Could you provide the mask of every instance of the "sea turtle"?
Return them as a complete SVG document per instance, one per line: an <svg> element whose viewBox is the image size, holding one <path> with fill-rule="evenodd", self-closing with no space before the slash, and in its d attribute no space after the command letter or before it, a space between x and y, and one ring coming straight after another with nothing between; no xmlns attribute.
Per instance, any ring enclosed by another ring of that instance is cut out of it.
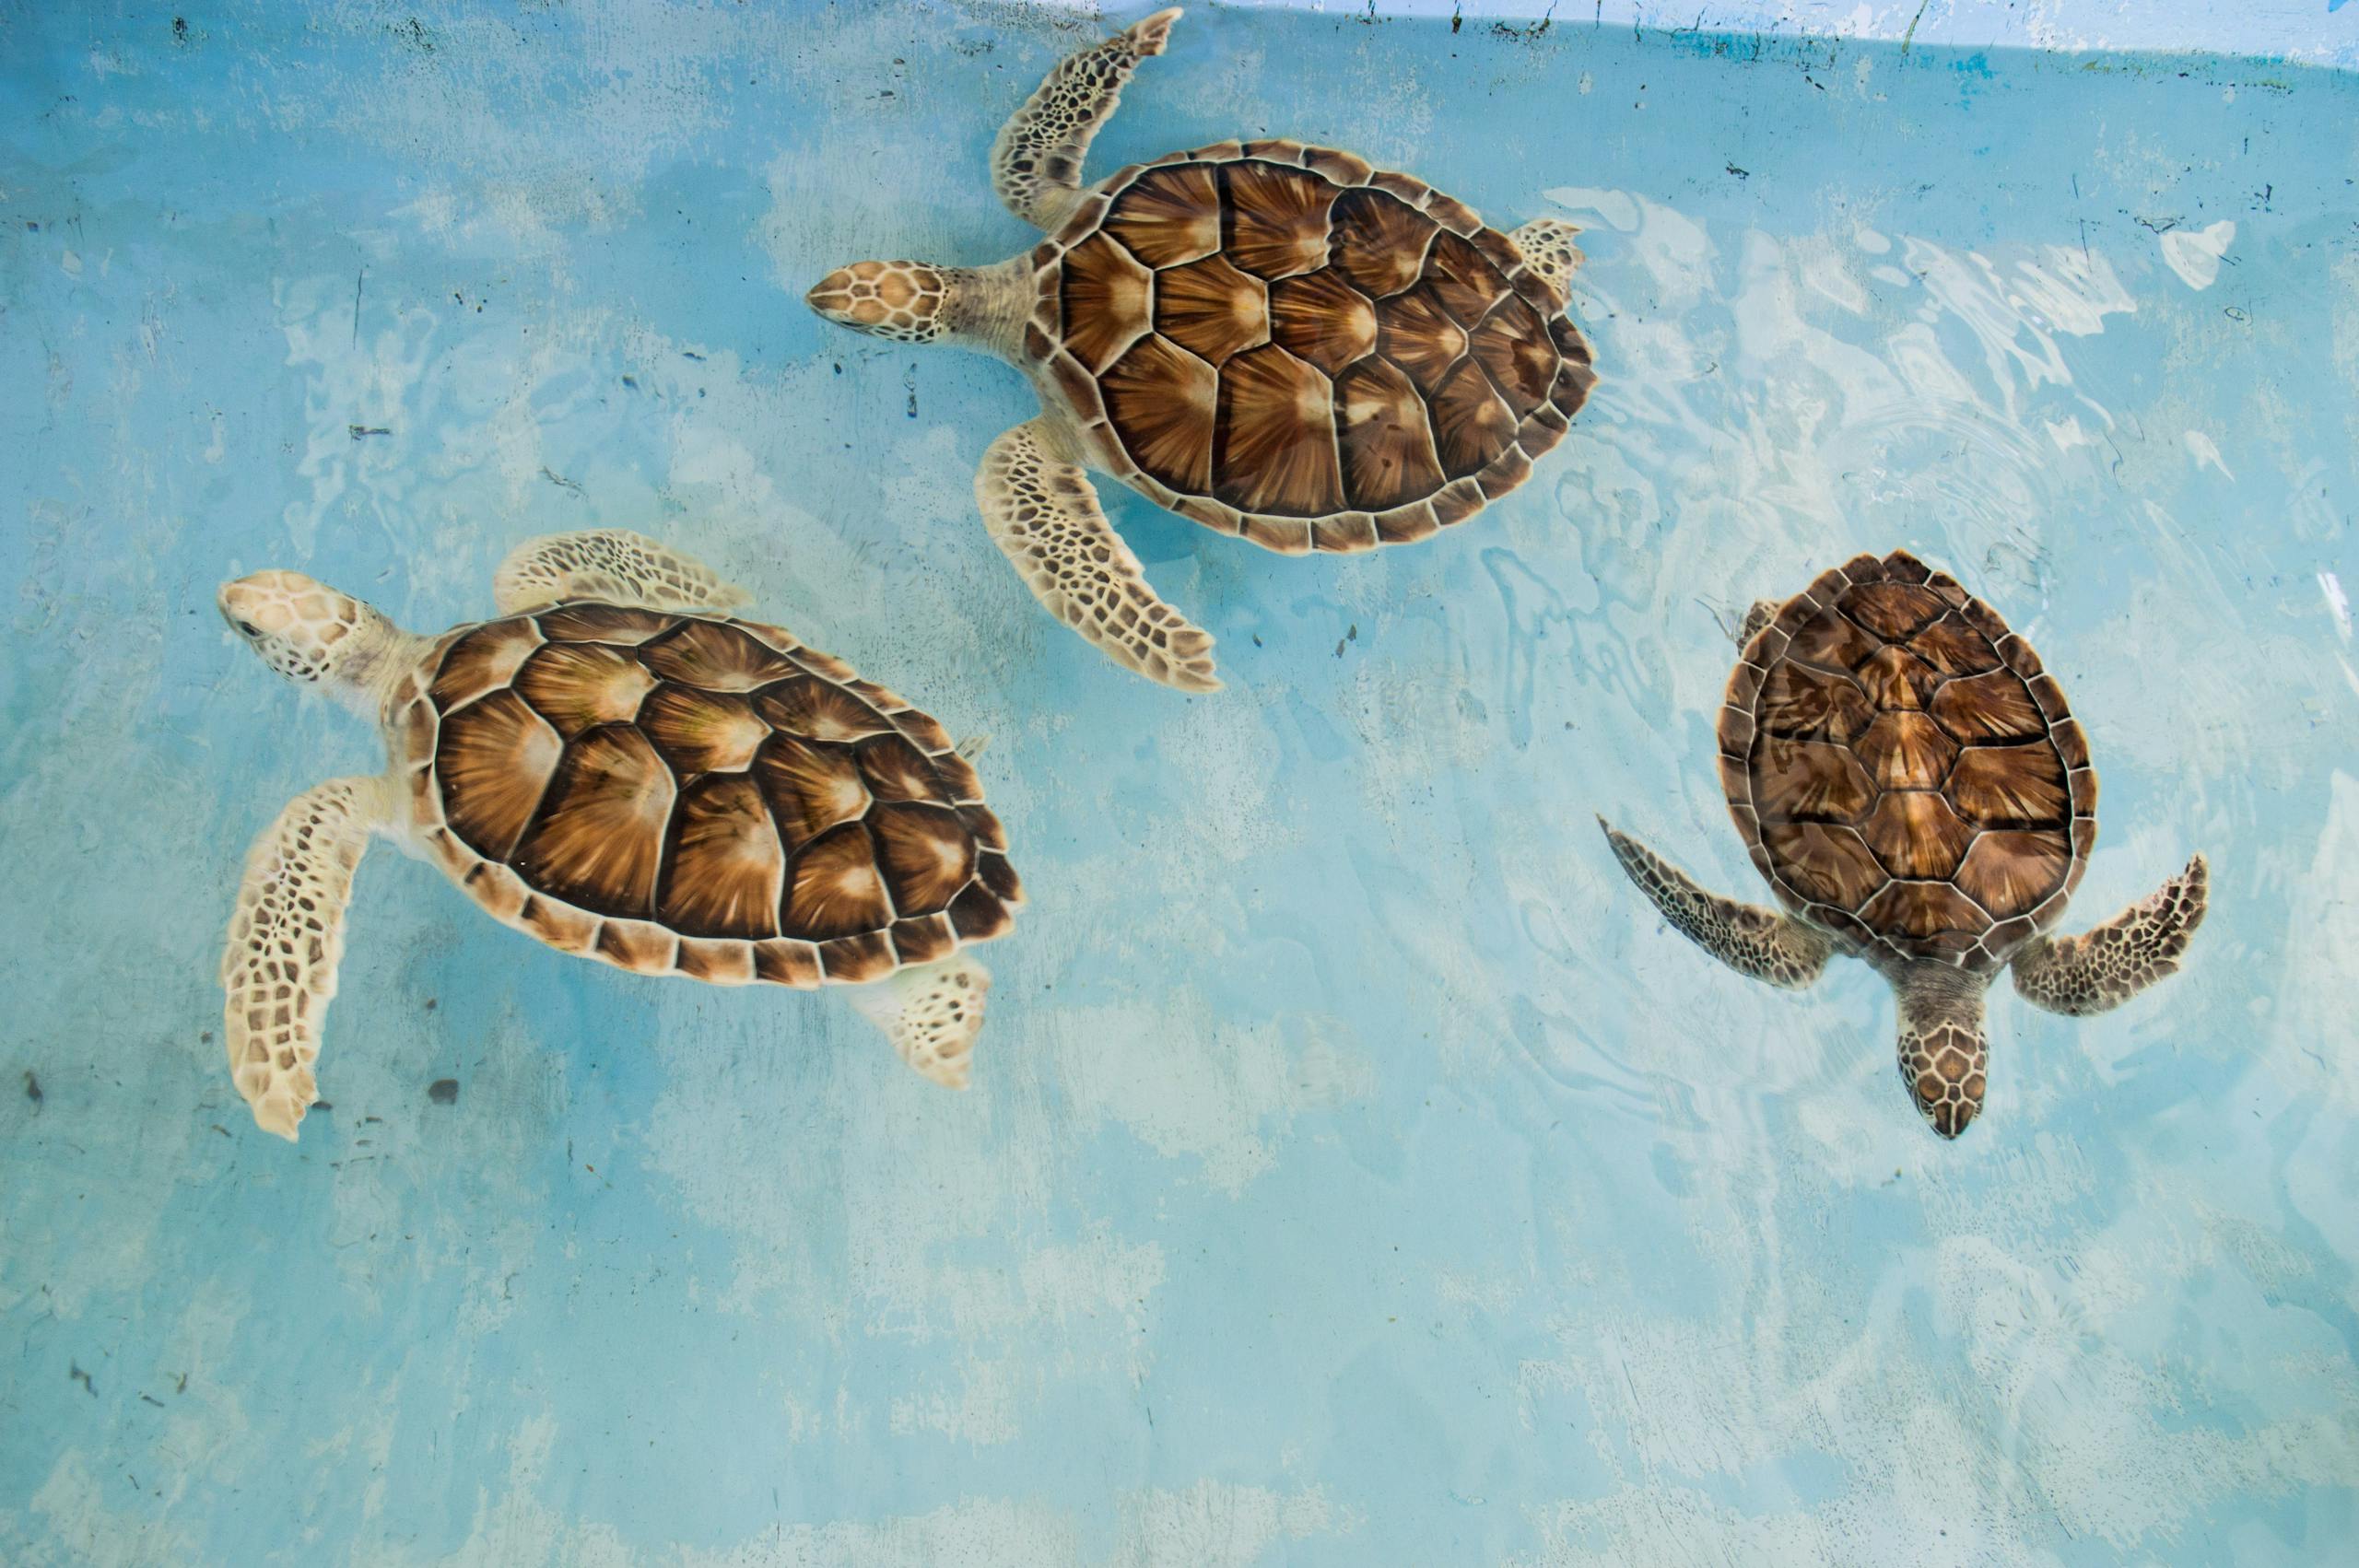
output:
<svg viewBox="0 0 2359 1568"><path fill-rule="evenodd" d="M263 571L223 586L218 606L233 630L282 675L326 689L381 724L391 764L384 775L331 779L295 798L250 850L224 958L226 1048L235 1081L262 1128L290 1139L316 1094L313 1068L336 977L353 874L372 832L436 864L498 919L562 950L648 975L680 975L718 984L856 985L851 999L920 1073L963 1088L991 980L967 946L1005 932L1022 891L976 776L934 720L780 628L728 614L748 598L699 563L628 531L604 530L536 538L511 552L494 579L499 617L429 638L405 632L372 607L293 571Z"/></svg>
<svg viewBox="0 0 2359 1568"><path fill-rule="evenodd" d="M1719 768L1730 808L1754 862L1787 909L1783 914L1709 894L1637 840L1602 823L1619 862L1672 925L1739 973L1796 989L1812 984L1834 953L1862 957L1892 984L1899 1003L1898 1069L1921 1113L1945 1139L1958 1136L1983 1106L1988 1064L1983 995L2001 965L2011 966L2018 993L2045 1010L2077 1016L2105 1012L2174 972L2206 909L2209 870L2200 852L2158 891L2083 936L2049 937L2083 873L2095 838L2096 773L2055 677L1991 607L1904 551L1853 558L1783 604L1753 605L1719 720Z"/></svg>
<svg viewBox="0 0 2359 1568"><path fill-rule="evenodd" d="M1358 550L1426 538L1515 487L1564 433L1594 381L1590 346L1566 315L1575 226L1545 217L1503 235L1451 197L1347 153L1281 140L1229 141L1170 155L1082 186L1083 156L1142 59L1162 53L1179 8L1167 9L1061 63L1000 133L991 161L998 195L1049 238L1016 258L980 270L874 260L833 271L806 295L815 311L846 327L902 342L951 342L1009 360L1033 380L1042 413L1000 436L983 455L975 488L990 532L1044 604L1120 664L1185 691L1215 689L1211 638L1158 598L1101 509L1086 471L1106 473L1186 518L1282 553Z"/></svg>

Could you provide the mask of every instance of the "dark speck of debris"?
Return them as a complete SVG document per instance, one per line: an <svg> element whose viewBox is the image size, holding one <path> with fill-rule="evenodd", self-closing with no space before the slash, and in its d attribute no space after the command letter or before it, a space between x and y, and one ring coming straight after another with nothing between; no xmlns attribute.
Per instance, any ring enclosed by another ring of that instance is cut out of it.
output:
<svg viewBox="0 0 2359 1568"><path fill-rule="evenodd" d="M704 355L692 351L683 350L683 356L692 361L704 362L706 358Z"/></svg>
<svg viewBox="0 0 2359 1568"><path fill-rule="evenodd" d="M1357 636L1356 623L1353 623L1349 626L1347 633L1347 640L1356 642Z"/></svg>
<svg viewBox="0 0 2359 1568"><path fill-rule="evenodd" d="M142 1400L158 1408L163 1408L163 1402L142 1391L140 1397Z"/></svg>
<svg viewBox="0 0 2359 1568"><path fill-rule="evenodd" d="M206 1044L212 1043L214 1036L210 1031L203 1031L200 1036L200 1043Z"/></svg>
<svg viewBox="0 0 2359 1568"><path fill-rule="evenodd" d="M175 41L185 44L189 36L188 25L184 18L176 17L173 20L172 30Z"/></svg>
<svg viewBox="0 0 2359 1568"><path fill-rule="evenodd" d="M833 362L833 373L839 376L843 373L843 367L840 362Z"/></svg>
<svg viewBox="0 0 2359 1568"><path fill-rule="evenodd" d="M1730 162L1726 166L1727 172L1741 179L1749 179L1750 171Z"/></svg>
<svg viewBox="0 0 2359 1568"><path fill-rule="evenodd" d="M629 375L626 375L621 378L621 383L625 388L634 391L639 390L639 384L635 377Z"/></svg>
<svg viewBox="0 0 2359 1568"><path fill-rule="evenodd" d="M309 1108L324 1113L331 1112L334 1109L332 1103L323 1100L315 1100Z"/></svg>
<svg viewBox="0 0 2359 1568"><path fill-rule="evenodd" d="M459 1089L458 1082L452 1078L438 1079L430 1083L428 1091L430 1101L435 1104L447 1106L455 1104Z"/></svg>
<svg viewBox="0 0 2359 1568"><path fill-rule="evenodd" d="M1535 41L1547 33L1553 26L1554 0L1538 21L1523 27L1514 27L1503 22L1493 22L1491 29L1495 35L1508 39L1527 41ZM1455 16L1453 21L1453 31L1457 31Z"/></svg>
<svg viewBox="0 0 2359 1568"><path fill-rule="evenodd" d="M210 1129L226 1138L230 1136L227 1129L219 1124L210 1124Z"/></svg>
<svg viewBox="0 0 2359 1568"><path fill-rule="evenodd" d="M1253 634L1252 640L1255 647L1259 648L1263 646L1262 640L1259 634Z"/></svg>
<svg viewBox="0 0 2359 1568"><path fill-rule="evenodd" d="M38 1108L42 1103L43 1095L36 1076L32 1071L27 1070L24 1073L24 1091L27 1098Z"/></svg>
<svg viewBox="0 0 2359 1568"><path fill-rule="evenodd" d="M1462 25L1462 9L1454 4L1452 16L1450 21L1450 31L1455 35L1460 31Z"/></svg>
<svg viewBox="0 0 2359 1568"><path fill-rule="evenodd" d="M90 1375L76 1364L69 1361L69 1379L80 1382L93 1398L97 1398L95 1385Z"/></svg>
<svg viewBox="0 0 2359 1568"><path fill-rule="evenodd" d="M351 439L357 442L368 437L386 437L391 435L391 428L379 427L369 427L358 424L350 424L347 427Z"/></svg>
<svg viewBox="0 0 2359 1568"><path fill-rule="evenodd" d="M431 1012L436 1010L439 1005L439 999L429 997L424 1005L426 1011Z"/></svg>

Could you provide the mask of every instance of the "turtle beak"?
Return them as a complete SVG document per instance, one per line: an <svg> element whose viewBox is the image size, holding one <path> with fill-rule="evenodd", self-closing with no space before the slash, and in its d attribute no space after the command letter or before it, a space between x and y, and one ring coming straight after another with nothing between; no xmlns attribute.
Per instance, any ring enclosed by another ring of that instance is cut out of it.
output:
<svg viewBox="0 0 2359 1568"><path fill-rule="evenodd" d="M255 613L259 610L262 597L255 588L242 579L223 584L217 593L217 606L227 626L243 638L250 641L260 635L260 628L256 623Z"/></svg>
<svg viewBox="0 0 2359 1568"><path fill-rule="evenodd" d="M850 268L839 268L826 275L805 294L805 303L815 312L831 321L849 325L853 324L849 319L852 298L853 275Z"/></svg>

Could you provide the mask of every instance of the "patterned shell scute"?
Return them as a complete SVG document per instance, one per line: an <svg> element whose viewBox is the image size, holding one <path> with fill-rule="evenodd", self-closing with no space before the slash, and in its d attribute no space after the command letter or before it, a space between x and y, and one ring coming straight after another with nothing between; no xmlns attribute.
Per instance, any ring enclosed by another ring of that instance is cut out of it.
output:
<svg viewBox="0 0 2359 1568"><path fill-rule="evenodd" d="M870 980L1003 932L1023 893L977 778L933 720L779 628L722 617L576 603L464 628L444 638L400 696L397 728L421 830L441 863L498 917L557 945L646 973L684 973L726 984L761 979L803 986Z"/></svg>
<svg viewBox="0 0 2359 1568"><path fill-rule="evenodd" d="M1936 959L1987 972L2055 922L2083 873L2095 836L2095 779L2083 734L2034 651L1986 604L1902 551L1880 559L1864 556L1825 574L1753 638L1731 677L1719 725L1720 763L1731 811L1758 864L1786 904L1879 963Z"/></svg>
<svg viewBox="0 0 2359 1568"><path fill-rule="evenodd" d="M1426 537L1515 486L1565 432L1594 381L1589 345L1512 244L1465 207L1409 177L1373 170L1350 155L1281 141L1203 147L1117 173L1063 229L1034 252L1038 292L1026 350L1045 385L1072 406L1097 464L1182 515L1280 551L1359 549Z"/></svg>

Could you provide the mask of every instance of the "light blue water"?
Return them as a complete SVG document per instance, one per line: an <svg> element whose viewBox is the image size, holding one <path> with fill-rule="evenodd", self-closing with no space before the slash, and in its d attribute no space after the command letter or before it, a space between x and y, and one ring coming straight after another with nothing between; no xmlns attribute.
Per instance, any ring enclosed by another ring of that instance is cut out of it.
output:
<svg viewBox="0 0 2359 1568"><path fill-rule="evenodd" d="M0 566L13 589L0 655L0 876L10 958L0 1066L0 1559L13 1564L1693 1564L2326 1563L2359 1533L2358 905L2359 691L2346 598L2359 582L2359 82L2223 59L1992 56L1555 27L1542 34L1198 8L1129 95L1092 168L1242 133L1323 140L1421 174L1505 227L1553 212L1588 226L1578 303L1606 380L1532 484L1452 537L1367 558L1285 561L1108 495L1159 589L1219 637L1227 692L1188 701L1129 678L1039 614L971 515L972 465L1030 396L1004 367L828 330L796 298L827 264L873 253L983 263L1029 243L982 173L998 121L1085 32L1003 7L301 6L250 1L201 10L0 11ZM593 524L660 532L756 590L759 610L991 743L980 765L1034 900L1005 942L972 1094L932 1089L834 999L633 979L502 931L426 866L381 850L363 866L315 1113L297 1148L255 1132L221 1061L215 965L244 844L299 789L381 763L364 725L295 693L224 635L213 585L267 564L310 570L428 632L488 613L492 565L522 536ZM1722 887L1755 895L1709 763L1730 614L1859 550L1904 545L1956 572L2036 641L2086 724L2105 782L2102 838L2072 924L2096 921L2205 849L2215 892L2188 973L2111 1015L2076 1024L1993 992L1991 1106L1955 1146L1924 1129L1894 1075L1889 995L1856 964L1796 997L1741 980L1662 928L1614 867L1590 817L1608 811Z"/></svg>

